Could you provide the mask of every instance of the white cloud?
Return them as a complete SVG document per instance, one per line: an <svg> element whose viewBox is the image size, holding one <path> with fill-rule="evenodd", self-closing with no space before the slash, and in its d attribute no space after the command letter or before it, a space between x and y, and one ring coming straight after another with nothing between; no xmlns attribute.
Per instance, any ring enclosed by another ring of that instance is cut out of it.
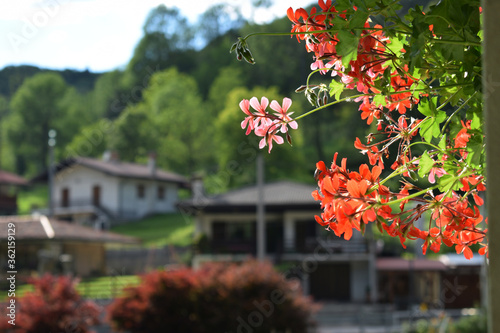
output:
<svg viewBox="0 0 500 333"><path fill-rule="evenodd" d="M69 33L67 31L60 29L57 29L53 30L48 34L47 39L50 43L55 44L61 44L67 41L69 37Z"/></svg>

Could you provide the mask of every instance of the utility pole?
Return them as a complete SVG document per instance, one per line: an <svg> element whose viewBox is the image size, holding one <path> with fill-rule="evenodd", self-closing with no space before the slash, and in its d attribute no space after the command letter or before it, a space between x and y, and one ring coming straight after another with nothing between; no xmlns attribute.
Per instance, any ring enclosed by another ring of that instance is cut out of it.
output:
<svg viewBox="0 0 500 333"><path fill-rule="evenodd" d="M500 26L500 2L496 0L482 0L483 28L483 76L482 89L484 97L484 120L486 143L486 154L487 162L486 166L487 182L486 204L487 206L489 249L488 282L489 305L488 310L488 329L490 333L500 332L500 286L497 282L500 277L500 244L497 240L500 236L500 176L498 169L500 162L500 136L498 132L498 125L500 121L500 114L497 109L500 104L500 92L496 90L500 89L500 68L498 64L498 56L500 52L500 39L498 33Z"/></svg>
<svg viewBox="0 0 500 333"><path fill-rule="evenodd" d="M256 228L257 234L257 259L262 262L265 258L266 248L266 238L265 209L264 186L264 160L261 152L259 152L257 156L257 220L257 224Z"/></svg>
<svg viewBox="0 0 500 333"><path fill-rule="evenodd" d="M53 217L54 213L53 187L54 171L54 147L56 143L56 136L57 134L55 130L51 129L48 133L49 159L48 177L49 201L49 217Z"/></svg>

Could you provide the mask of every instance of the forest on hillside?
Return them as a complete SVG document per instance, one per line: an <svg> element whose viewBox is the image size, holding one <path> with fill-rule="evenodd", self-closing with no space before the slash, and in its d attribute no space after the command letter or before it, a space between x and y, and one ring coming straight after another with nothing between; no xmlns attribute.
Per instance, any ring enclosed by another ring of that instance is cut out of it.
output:
<svg viewBox="0 0 500 333"><path fill-rule="evenodd" d="M195 174L204 174L208 191L214 193L255 181L255 160L258 152L258 138L246 135L239 125L244 116L239 107L240 100L263 95L281 102L284 97L293 98L292 110L296 116L314 108L297 88L306 82L313 59L295 39L288 36L262 36L249 40L257 65L237 61L228 51L238 37L259 31L287 32L292 25L286 16L264 25L256 25L231 12L229 5L216 5L205 12L196 25L191 26L178 10L161 5L151 11L143 26L143 36L136 46L134 54L125 68L103 73L47 70L29 66L7 67L0 71L0 168L31 178L47 168L47 136L50 129L57 130L56 161L78 156L100 158L107 149L117 151L121 160L145 163L149 152L156 152L159 167L188 176ZM371 130L360 123L357 103L345 103L302 119L293 138L293 146L281 145L270 154L263 150L266 164L266 180L291 179L313 183L315 164L318 160L331 161L334 151L349 157L349 162L356 166L366 160L352 145L354 138L366 135ZM329 81L316 74L309 83L318 84Z"/></svg>

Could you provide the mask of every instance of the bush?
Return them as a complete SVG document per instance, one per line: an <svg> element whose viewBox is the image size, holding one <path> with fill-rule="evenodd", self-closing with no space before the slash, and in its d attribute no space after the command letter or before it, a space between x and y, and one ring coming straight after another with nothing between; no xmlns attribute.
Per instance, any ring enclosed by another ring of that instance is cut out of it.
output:
<svg viewBox="0 0 500 333"><path fill-rule="evenodd" d="M404 333L436 333L440 332L453 333L487 333L487 319L485 315L465 316L456 321L453 321L448 317L444 315L437 318L423 319L418 320L411 326L407 323L403 324L402 331Z"/></svg>
<svg viewBox="0 0 500 333"><path fill-rule="evenodd" d="M476 315L472 316L463 317L452 325L450 332L457 333L488 333L487 324L487 319L485 315Z"/></svg>
<svg viewBox="0 0 500 333"><path fill-rule="evenodd" d="M90 332L90 326L98 324L100 309L95 303L83 300L77 292L75 288L77 281L68 277L63 276L57 277L47 274L40 278L28 279L34 286L35 291L26 293L23 297L16 299L16 307L15 326L7 324L0 327L3 332L28 333L77 332L82 333Z"/></svg>
<svg viewBox="0 0 500 333"><path fill-rule="evenodd" d="M209 264L196 271L186 268L168 272L162 271L153 272L143 276L140 286L128 288L125 297L118 299L110 305L108 315L114 329L131 331L135 333L158 332L190 332L194 333L231 332L305 332L311 324L311 315L317 308L310 299L304 296L296 284L286 280L267 263L250 261L240 265L232 264Z"/></svg>

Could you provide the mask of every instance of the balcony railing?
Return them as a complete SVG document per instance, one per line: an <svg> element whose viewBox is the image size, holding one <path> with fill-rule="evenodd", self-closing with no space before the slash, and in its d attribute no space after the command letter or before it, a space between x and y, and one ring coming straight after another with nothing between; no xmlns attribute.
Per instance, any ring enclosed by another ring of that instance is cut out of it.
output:
<svg viewBox="0 0 500 333"><path fill-rule="evenodd" d="M209 247L203 252L214 253L240 253L251 254L256 255L256 245L255 241L246 241L220 240L217 241L212 241Z"/></svg>
<svg viewBox="0 0 500 333"><path fill-rule="evenodd" d="M305 240L305 245L303 250L307 253L311 253L317 251L321 249L325 250L331 253L368 253L368 246L366 240L362 239L358 240L354 239L347 241L343 239L337 239L316 237L312 237Z"/></svg>
<svg viewBox="0 0 500 333"><path fill-rule="evenodd" d="M368 253L368 244L366 240L362 239L353 239L346 241L342 239L338 239L314 237L305 238L305 243L299 247L294 246L290 241L283 244L273 243L272 248L268 242L266 249L267 254L292 253L306 253L325 252L341 254L364 253ZM255 240L251 241L229 240L211 240L198 250L200 253L213 254L235 254L242 253L256 255L256 244Z"/></svg>

